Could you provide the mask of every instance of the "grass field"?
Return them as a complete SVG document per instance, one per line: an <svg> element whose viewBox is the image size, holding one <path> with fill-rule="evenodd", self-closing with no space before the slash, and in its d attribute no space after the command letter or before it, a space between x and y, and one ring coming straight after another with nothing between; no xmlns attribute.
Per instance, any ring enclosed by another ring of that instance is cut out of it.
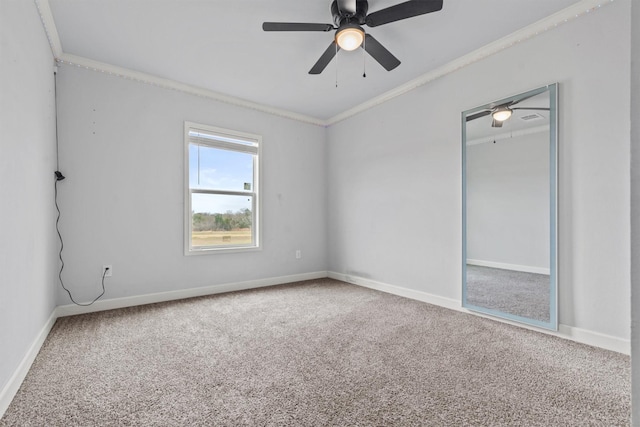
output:
<svg viewBox="0 0 640 427"><path fill-rule="evenodd" d="M241 229L243 230L223 231L192 231L192 246L195 247L211 246L226 245L234 245L251 244L252 240L252 233L251 229Z"/></svg>

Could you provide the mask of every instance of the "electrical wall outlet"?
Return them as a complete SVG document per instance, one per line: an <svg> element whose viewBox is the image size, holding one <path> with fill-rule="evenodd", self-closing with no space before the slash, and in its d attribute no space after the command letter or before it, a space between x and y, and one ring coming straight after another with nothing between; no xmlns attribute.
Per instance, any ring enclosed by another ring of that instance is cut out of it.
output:
<svg viewBox="0 0 640 427"><path fill-rule="evenodd" d="M296 250L296 259L301 259L302 255L301 254L301 250L297 249L299 250Z"/></svg>
<svg viewBox="0 0 640 427"><path fill-rule="evenodd" d="M111 277L113 272L113 268L112 265L103 265L101 276L103 273L104 277ZM106 273L105 275L105 270L107 270Z"/></svg>

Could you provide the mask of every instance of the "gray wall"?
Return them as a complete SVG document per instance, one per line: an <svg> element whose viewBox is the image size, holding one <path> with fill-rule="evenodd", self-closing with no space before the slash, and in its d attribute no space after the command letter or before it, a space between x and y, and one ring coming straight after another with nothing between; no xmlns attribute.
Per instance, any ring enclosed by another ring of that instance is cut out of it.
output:
<svg viewBox="0 0 640 427"><path fill-rule="evenodd" d="M54 228L55 216L53 193L55 162L53 73L53 58L34 1L4 0L0 2L0 262L0 391L4 388L30 347L44 327L54 308L55 253L57 245Z"/></svg>
<svg viewBox="0 0 640 427"><path fill-rule="evenodd" d="M640 6L636 3L632 5L631 44L631 174L631 311L632 321L631 325L632 387L632 417L634 426L640 426L640 118Z"/></svg>
<svg viewBox="0 0 640 427"><path fill-rule="evenodd" d="M630 272L629 233L629 116L620 113L629 109L629 18L630 0L620 0L480 61L331 127L328 136L329 269L335 272L349 274L456 300L461 298L461 147L460 113L470 108L554 82L559 82L559 182L559 322L563 324L626 339L630 336L629 291Z"/></svg>
<svg viewBox="0 0 640 427"><path fill-rule="evenodd" d="M629 173L629 119L617 113L629 109L629 80L632 84L633 117L638 116L639 7L633 7L632 50L629 41L629 0L623 0L459 71L411 93L329 128L326 149L323 129L84 70L62 67L62 169L69 178L61 184L67 284L83 299L95 295L102 263L114 264L114 278L108 282L107 298L322 270L350 273L451 298L460 298L460 111L554 81L560 82L560 243L560 323L625 338L629 336L629 282L639 289L638 236L640 185L637 120L632 127L633 152L631 181ZM5 0L0 1L0 185L0 361L0 390L6 384L54 309L57 267L52 182L55 158L52 57L33 1ZM261 253L182 257L182 121L186 119L264 135L265 248ZM633 293L634 425L640 425L640 320L640 292ZM294 249L303 249L303 260L295 261ZM629 52L633 52L633 80L629 72ZM58 304L69 303L65 294L58 292Z"/></svg>
<svg viewBox="0 0 640 427"><path fill-rule="evenodd" d="M539 269L549 269L550 254L549 245L550 213L549 132L538 133L467 146L466 167L467 187L467 259Z"/></svg>
<svg viewBox="0 0 640 427"><path fill-rule="evenodd" d="M179 92L71 66L62 66L59 73L60 91L59 101L61 169L67 178L60 187L61 229L65 243L65 282L72 291L76 300L88 300L99 295L102 264L113 264L113 277L106 281L106 299L322 271L326 270L326 246L325 129ZM183 126L184 120L261 135L263 139L262 180L263 250L256 252L190 256L183 255L184 155ZM59 290L58 304L69 304L68 296ZM302 259L295 259L296 248L302 250Z"/></svg>

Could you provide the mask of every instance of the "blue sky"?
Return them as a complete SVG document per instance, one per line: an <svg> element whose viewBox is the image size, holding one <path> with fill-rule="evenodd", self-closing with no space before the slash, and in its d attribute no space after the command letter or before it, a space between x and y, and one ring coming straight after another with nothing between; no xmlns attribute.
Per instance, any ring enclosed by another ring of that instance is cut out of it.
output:
<svg viewBox="0 0 640 427"><path fill-rule="evenodd" d="M191 188L213 189L235 191L245 191L245 182L253 186L253 156L249 154L209 147L190 144L189 149L189 180ZM229 210L233 212L246 208L251 209L251 196L237 196L194 194L192 201L192 211L197 212L223 213Z"/></svg>

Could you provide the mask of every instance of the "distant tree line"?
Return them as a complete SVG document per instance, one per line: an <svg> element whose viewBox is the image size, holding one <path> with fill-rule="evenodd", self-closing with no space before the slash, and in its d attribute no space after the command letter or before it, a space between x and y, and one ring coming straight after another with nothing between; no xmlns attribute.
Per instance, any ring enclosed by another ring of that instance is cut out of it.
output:
<svg viewBox="0 0 640 427"><path fill-rule="evenodd" d="M192 213L193 220L192 229L195 231L228 231L240 229L246 229L251 228L252 222L252 214L250 209L242 209L236 212L228 211L225 213Z"/></svg>

